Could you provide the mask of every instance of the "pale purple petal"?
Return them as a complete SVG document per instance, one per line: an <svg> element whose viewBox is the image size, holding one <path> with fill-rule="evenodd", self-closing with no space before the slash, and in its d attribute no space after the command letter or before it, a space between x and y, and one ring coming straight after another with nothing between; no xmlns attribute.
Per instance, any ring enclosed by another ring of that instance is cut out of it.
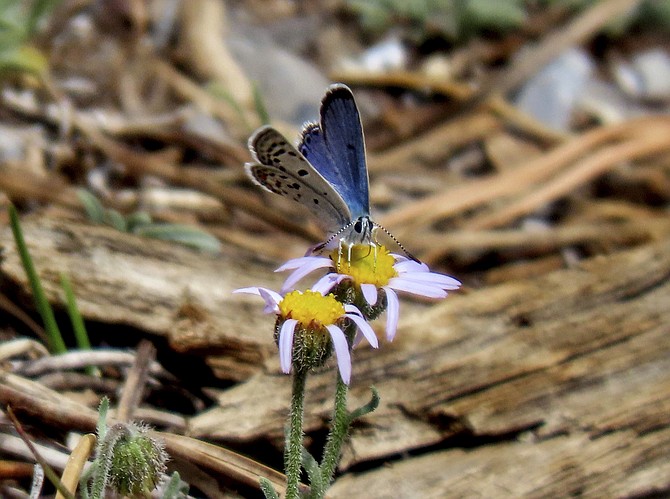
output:
<svg viewBox="0 0 670 499"><path fill-rule="evenodd" d="M390 253L390 254L396 261L397 262L402 262L411 260L404 255L401 255L394 253Z"/></svg>
<svg viewBox="0 0 670 499"><path fill-rule="evenodd" d="M349 276L342 274L331 273L327 274L317 281L317 283L311 287L312 290L319 292L325 296L329 292L338 284L349 277Z"/></svg>
<svg viewBox="0 0 670 499"><path fill-rule="evenodd" d="M352 304L346 304L345 302L344 306L345 312L355 314L360 316L363 317L363 315L359 309L354 305Z"/></svg>
<svg viewBox="0 0 670 499"><path fill-rule="evenodd" d="M345 314L345 316L352 320L358 327L360 331L370 344L374 348L378 348L378 340L373 330L369 324L365 319L360 316L353 313Z"/></svg>
<svg viewBox="0 0 670 499"><path fill-rule="evenodd" d="M351 359L347 340L344 334L340 328L334 325L327 325L326 327L330 334L335 351L340 375L343 382L348 385L350 381L351 371Z"/></svg>
<svg viewBox="0 0 670 499"><path fill-rule="evenodd" d="M282 292L286 292L292 290L297 283L303 278L312 272L321 268L330 267L332 263L329 259L321 257L300 257L293 260L305 260L304 264L291 273L285 281L282 287ZM289 262L285 264L277 270L288 269L286 266Z"/></svg>
<svg viewBox="0 0 670 499"><path fill-rule="evenodd" d="M263 298L265 302L264 313L279 313L279 309L278 304L282 301L282 297L277 293L271 290L263 288L259 288L259 295Z"/></svg>
<svg viewBox="0 0 670 499"><path fill-rule="evenodd" d="M323 259L323 257L306 256L304 257L300 257L291 259L287 261L275 270L275 272L282 272L288 270L293 270L298 268L316 259Z"/></svg>
<svg viewBox="0 0 670 499"><path fill-rule="evenodd" d="M396 277L389 280L388 287L398 291L402 291L421 296L432 298L444 298L447 296L447 292L438 286L417 283L417 282L405 280L401 277Z"/></svg>
<svg viewBox="0 0 670 499"><path fill-rule="evenodd" d="M399 273L410 272L430 272L429 267L424 263L407 259L397 263L393 266L395 270Z"/></svg>
<svg viewBox="0 0 670 499"><path fill-rule="evenodd" d="M283 299L281 295L270 289L259 287L249 287L247 288L241 288L233 291L233 293L241 293L257 295L263 298L265 302L264 313L278 313L279 311L278 305Z"/></svg>
<svg viewBox="0 0 670 499"><path fill-rule="evenodd" d="M259 289L259 287L247 287L245 288L241 288L233 290L232 294L253 294L259 296L260 296Z"/></svg>
<svg viewBox="0 0 670 499"><path fill-rule="evenodd" d="M399 302L396 293L389 287L383 287L386 294L387 307L386 310L386 337L389 342L393 341L396 333L399 317Z"/></svg>
<svg viewBox="0 0 670 499"><path fill-rule="evenodd" d="M432 272L406 272L399 275L398 277L404 280L412 281L425 284L432 284L441 288L451 290L457 289L461 286L460 282L452 277L445 275Z"/></svg>
<svg viewBox="0 0 670 499"><path fill-rule="evenodd" d="M376 304L378 296L377 288L374 284L366 283L362 283L360 286L364 298L369 305L373 306Z"/></svg>
<svg viewBox="0 0 670 499"><path fill-rule="evenodd" d="M291 371L292 361L293 340L295 328L298 323L297 319L288 319L282 324L279 335L279 343L280 365L283 373L287 374Z"/></svg>

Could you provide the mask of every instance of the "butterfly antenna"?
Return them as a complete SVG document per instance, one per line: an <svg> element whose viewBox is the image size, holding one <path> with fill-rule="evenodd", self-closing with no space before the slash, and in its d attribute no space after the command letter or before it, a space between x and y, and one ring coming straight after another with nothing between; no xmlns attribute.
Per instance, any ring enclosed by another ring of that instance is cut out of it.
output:
<svg viewBox="0 0 670 499"><path fill-rule="evenodd" d="M403 252L408 258L418 263L421 263L419 259L412 255L400 242L391 232L384 227L377 223L373 222L374 226L382 230L390 239L396 243L396 244Z"/></svg>
<svg viewBox="0 0 670 499"><path fill-rule="evenodd" d="M337 231L330 236L327 240L320 244L315 247L313 251L321 251L344 232L348 229L353 225L354 225L355 221L353 221L342 227Z"/></svg>

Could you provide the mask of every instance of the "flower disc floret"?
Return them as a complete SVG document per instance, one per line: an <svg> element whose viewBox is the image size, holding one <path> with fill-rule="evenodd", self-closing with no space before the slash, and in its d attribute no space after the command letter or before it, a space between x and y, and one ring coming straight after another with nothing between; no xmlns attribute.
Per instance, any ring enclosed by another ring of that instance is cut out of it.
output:
<svg viewBox="0 0 670 499"><path fill-rule="evenodd" d="M383 246L359 245L355 245L350 248L341 247L331 252L331 257L339 274L345 274L351 277L356 284L371 284L377 287L381 287L387 285L390 280L398 275L397 271L394 269L395 259L393 255Z"/></svg>
<svg viewBox="0 0 670 499"><path fill-rule="evenodd" d="M379 347L377 337L359 309L353 304L339 302L334 295L319 291L309 290L304 292L294 291L282 295L266 288L258 287L237 289L234 293L246 293L261 296L265 302L265 312L277 314L275 325L275 336L279 349L281 370L285 373L289 373L293 364L300 370L322 366L334 349L342 381L349 384L351 373L351 360L350 351L352 344L357 344L363 337L375 348Z"/></svg>
<svg viewBox="0 0 670 499"><path fill-rule="evenodd" d="M391 253L382 245L355 245L351 247L342 245L328 256L307 256L290 260L275 271L292 271L282 287L284 294L294 288L298 282L312 272L319 270L328 271L310 288L323 294L332 293L343 303L353 304L366 320L373 320L386 310L386 336L389 341L393 340L396 332L399 316L399 303L397 293L401 292L433 299L444 299L450 291L458 289L461 285L459 281L447 275L431 272L426 264L404 256Z"/></svg>
<svg viewBox="0 0 670 499"><path fill-rule="evenodd" d="M336 300L332 293L325 296L318 292L308 290L303 293L299 291L293 291L287 294L279 304L279 308L281 315L285 318L290 318L296 320L303 325L307 325L316 323L317 326L325 326L335 324L339 318L345 314L344 305Z"/></svg>

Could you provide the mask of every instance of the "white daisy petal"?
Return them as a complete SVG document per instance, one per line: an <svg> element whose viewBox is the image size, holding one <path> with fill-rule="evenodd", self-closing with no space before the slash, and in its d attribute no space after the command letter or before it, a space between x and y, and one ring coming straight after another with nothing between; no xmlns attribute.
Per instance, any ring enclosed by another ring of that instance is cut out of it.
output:
<svg viewBox="0 0 670 499"><path fill-rule="evenodd" d="M293 270L307 264L311 264L312 260L320 260L325 259L322 257L306 256L308 257L300 257L291 259L286 262L276 269L275 272L282 272L288 270Z"/></svg>
<svg viewBox="0 0 670 499"><path fill-rule="evenodd" d="M411 272L430 272L429 268L426 264L422 262L418 262L411 260L405 260L395 264L394 268L398 273Z"/></svg>
<svg viewBox="0 0 670 499"><path fill-rule="evenodd" d="M405 280L401 277L397 277L389 280L388 287L398 291L403 291L408 293L431 298L445 298L448 293L438 286L433 286L426 284L422 284L412 281Z"/></svg>
<svg viewBox="0 0 670 499"><path fill-rule="evenodd" d="M279 309L278 305L283 299L281 295L272 290L265 288L258 288L259 294L265 301L264 313L278 313Z"/></svg>
<svg viewBox="0 0 670 499"><path fill-rule="evenodd" d="M290 274L282 286L281 291L284 293L293 289L296 284L303 278L314 271L325 267L329 267L331 263L330 259L315 257L301 257L304 259L310 258L310 261L299 267Z"/></svg>
<svg viewBox="0 0 670 499"><path fill-rule="evenodd" d="M397 326L399 318L399 303L397 295L389 286L383 288L386 294L387 305L386 314L386 337L389 342L393 341L397 330Z"/></svg>
<svg viewBox="0 0 670 499"><path fill-rule="evenodd" d="M378 294L376 285L367 283L362 283L360 286L364 298L369 305L374 306L377 302Z"/></svg>
<svg viewBox="0 0 670 499"><path fill-rule="evenodd" d="M283 373L288 374L291 370L292 361L293 339L296 326L299 322L294 319L287 319L282 325L279 335L279 343L280 365Z"/></svg>
<svg viewBox="0 0 670 499"><path fill-rule="evenodd" d="M242 288L236 289L231 292L234 294L253 294L258 296L260 295L258 287L245 287L247 288Z"/></svg>
<svg viewBox="0 0 670 499"><path fill-rule="evenodd" d="M282 296L274 291L266 288L258 287L249 287L247 288L242 288L232 291L236 294L251 294L259 296L263 298L265 302L264 313L278 313L279 311L278 305L282 300Z"/></svg>
<svg viewBox="0 0 670 499"><path fill-rule="evenodd" d="M339 370L343 382L348 385L350 381L351 371L351 360L348 343L344 334L340 328L334 325L328 325L326 327L330 334L335 351Z"/></svg>
<svg viewBox="0 0 670 499"><path fill-rule="evenodd" d="M350 277L342 274L329 273L320 279L310 288L314 291L319 292L325 296L328 293L338 284L342 281Z"/></svg>
<svg viewBox="0 0 670 499"><path fill-rule="evenodd" d="M399 277L406 280L439 286L445 289L457 289L461 286L460 282L452 277L445 275L432 272L407 272L401 274Z"/></svg>
<svg viewBox="0 0 670 499"><path fill-rule="evenodd" d="M345 302L344 306L345 312L350 313L352 313L360 316L363 317L362 313L355 305L351 304L346 304Z"/></svg>
<svg viewBox="0 0 670 499"><path fill-rule="evenodd" d="M352 313L353 314L345 314L345 316L352 320L357 326L360 331L370 344L374 348L378 348L378 340L373 330L369 324L364 318Z"/></svg>

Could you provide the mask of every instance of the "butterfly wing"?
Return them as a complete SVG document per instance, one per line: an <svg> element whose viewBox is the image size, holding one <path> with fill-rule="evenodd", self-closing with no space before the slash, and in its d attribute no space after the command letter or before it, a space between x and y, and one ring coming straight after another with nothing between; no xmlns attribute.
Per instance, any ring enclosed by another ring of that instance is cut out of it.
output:
<svg viewBox="0 0 670 499"><path fill-rule="evenodd" d="M322 101L320 113L320 124L308 124L303 131L299 150L324 178L334 186L348 206L353 219L369 215L369 183L365 157L365 144L359 112L351 90L344 84L335 84L330 86Z"/></svg>
<svg viewBox="0 0 670 499"><path fill-rule="evenodd" d="M245 170L255 183L269 191L292 199L302 204L312 211L326 230L334 232L351 221L351 214L348 206L340 195L306 158L275 129L269 126L265 126L258 129L249 139L249 148L255 162L245 164Z"/></svg>

